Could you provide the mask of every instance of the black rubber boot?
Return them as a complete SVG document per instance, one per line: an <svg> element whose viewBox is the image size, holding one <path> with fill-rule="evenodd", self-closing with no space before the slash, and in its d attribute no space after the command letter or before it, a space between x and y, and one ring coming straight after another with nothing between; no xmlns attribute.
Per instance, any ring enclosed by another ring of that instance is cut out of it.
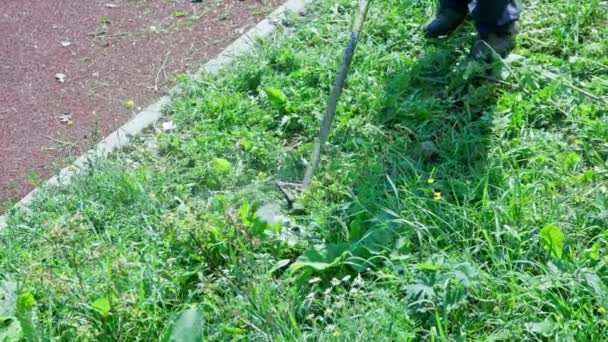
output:
<svg viewBox="0 0 608 342"><path fill-rule="evenodd" d="M497 55L503 58L507 57L511 51L515 48L515 38L517 33L517 29L515 23L511 23L493 32L485 33L478 33L471 49L471 57L477 60L488 62L494 60Z"/></svg>
<svg viewBox="0 0 608 342"><path fill-rule="evenodd" d="M425 31L425 37L429 39L435 38L447 35L451 33L461 25L465 20L468 14L466 11L460 11L450 8L440 8L435 18L426 26Z"/></svg>

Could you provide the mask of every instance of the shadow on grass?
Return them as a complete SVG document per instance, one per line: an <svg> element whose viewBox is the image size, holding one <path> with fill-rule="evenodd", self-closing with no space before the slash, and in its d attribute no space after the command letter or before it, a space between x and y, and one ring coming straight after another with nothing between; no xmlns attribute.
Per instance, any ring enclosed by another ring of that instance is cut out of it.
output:
<svg viewBox="0 0 608 342"><path fill-rule="evenodd" d="M501 70L501 66L481 64L464 57L455 47L456 43L461 44L462 40L460 38L428 44L419 59L400 66L386 79L383 110L376 119L377 123L386 134L387 138L377 155L383 164L383 174L361 179L353 189L358 205L353 210L356 221L363 211L363 219L373 222L369 230L403 218L415 221L418 226L445 231L436 233L426 232L438 246L446 246L451 238L447 236L452 232L460 235L466 233L456 217L458 210L451 210L456 206L476 207L482 204L487 193L488 184L499 184L500 176L493 168L487 167L489 142L497 100L501 93L500 86L496 81L492 81ZM360 170L364 175L369 168L368 164ZM442 207L441 202L448 204Z"/></svg>
<svg viewBox="0 0 608 342"><path fill-rule="evenodd" d="M479 165L484 163L486 151L485 137L489 131L498 95L496 83L485 78L497 70L467 59L460 59L458 54L448 46L430 45L425 50L424 55L414 65L401 67L386 83L384 122L384 127L405 126L410 132L410 138L419 145L417 161L427 169L442 166L449 168L453 176L459 175L465 178L475 174Z"/></svg>

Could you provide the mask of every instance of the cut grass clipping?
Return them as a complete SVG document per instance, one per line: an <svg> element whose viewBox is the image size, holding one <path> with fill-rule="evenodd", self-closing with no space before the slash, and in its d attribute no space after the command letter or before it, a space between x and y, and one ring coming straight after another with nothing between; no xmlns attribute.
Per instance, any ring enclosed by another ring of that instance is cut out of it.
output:
<svg viewBox="0 0 608 342"><path fill-rule="evenodd" d="M146 135L135 144L77 177L71 186L45 189L29 209L12 210L8 228L0 232L0 338L39 340L200 340L335 340L386 341L479 340L527 340L604 341L608 338L607 250L608 232L608 118L605 110L608 93L608 5L603 1L525 1L519 47L508 61L488 67L467 60L466 54L474 33L469 23L448 39L424 42L420 29L434 11L435 1L375 1L337 113L329 145L310 192L303 197L306 215L278 214L276 206L284 202L273 181L301 180L303 158L308 158L348 34L356 0L318 1L306 17L291 17L288 29L220 76L180 77L179 89L166 113L175 129Z"/></svg>

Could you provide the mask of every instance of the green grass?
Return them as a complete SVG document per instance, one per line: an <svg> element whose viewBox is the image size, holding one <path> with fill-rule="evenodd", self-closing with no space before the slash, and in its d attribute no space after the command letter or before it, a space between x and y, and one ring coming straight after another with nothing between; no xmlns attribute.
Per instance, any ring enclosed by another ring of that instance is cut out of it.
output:
<svg viewBox="0 0 608 342"><path fill-rule="evenodd" d="M157 340L174 333L198 331L210 340L357 340L361 341L524 340L605 341L608 337L608 253L608 116L605 109L608 92L608 5L601 1L526 1L518 50L504 63L483 66L467 59L467 49L474 37L470 23L446 40L425 42L420 28L432 16L435 1L375 1L340 104L328 148L312 188L302 199L307 214L287 214L288 223L273 226L257 218L256 209L267 203L283 200L272 181L301 179L301 159L309 156L346 40L355 0L318 1L307 17L293 17L288 21L294 28L260 44L255 53L219 76L183 77L166 115L177 127L176 131L151 133L106 161L99 161L67 187L45 189L29 209L12 210L8 228L0 232L0 280L16 284L21 309L5 308L0 316L0 335L19 323L28 337L64 340ZM158 150L144 148L146 139L157 139Z"/></svg>

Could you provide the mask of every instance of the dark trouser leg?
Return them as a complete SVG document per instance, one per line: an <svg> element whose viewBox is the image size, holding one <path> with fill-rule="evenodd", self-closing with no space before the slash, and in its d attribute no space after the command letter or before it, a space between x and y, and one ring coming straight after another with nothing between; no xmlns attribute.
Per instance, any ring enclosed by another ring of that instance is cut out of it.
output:
<svg viewBox="0 0 608 342"><path fill-rule="evenodd" d="M462 12L467 12L468 14L468 4L472 1L470 0L440 0L440 9L447 8L448 8Z"/></svg>
<svg viewBox="0 0 608 342"><path fill-rule="evenodd" d="M483 35L491 33L496 33L500 34L510 30L514 22L519 19L520 7L517 0L479 0L472 13L472 17L474 20L479 33Z"/></svg>
<svg viewBox="0 0 608 342"><path fill-rule="evenodd" d="M519 18L520 8L517 0L478 0L476 5L472 13L473 18L479 34L476 39L471 50L471 54L475 59L488 61L494 59L495 53L504 58L510 53L515 46L515 40L516 28L515 23Z"/></svg>

